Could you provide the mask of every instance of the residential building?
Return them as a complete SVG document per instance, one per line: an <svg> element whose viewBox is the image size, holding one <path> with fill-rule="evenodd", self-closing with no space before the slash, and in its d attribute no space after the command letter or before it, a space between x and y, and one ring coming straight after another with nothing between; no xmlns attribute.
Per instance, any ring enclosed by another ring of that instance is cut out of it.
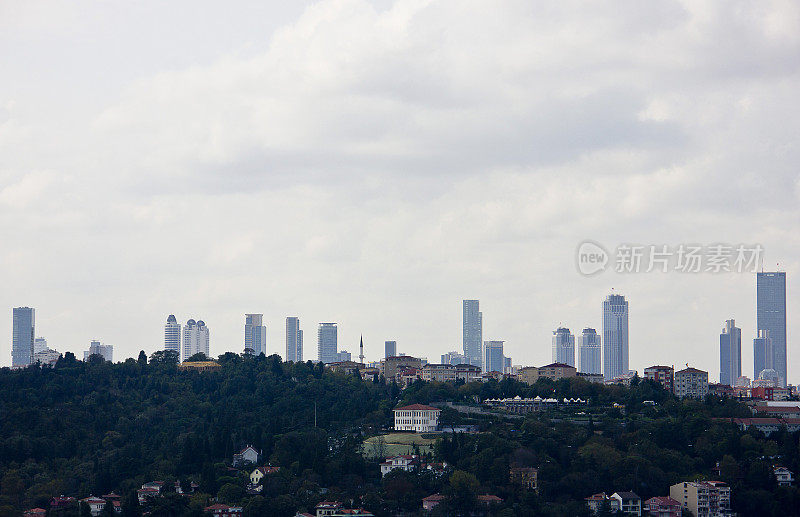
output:
<svg viewBox="0 0 800 517"><path fill-rule="evenodd" d="M454 365L467 363L466 357L462 354L456 351L452 351L441 355L441 364L447 364Z"/></svg>
<svg viewBox="0 0 800 517"><path fill-rule="evenodd" d="M511 467L509 471L509 479L511 484L519 487L527 491L538 492L538 469L533 467Z"/></svg>
<svg viewBox="0 0 800 517"><path fill-rule="evenodd" d="M319 323L318 328L318 361L325 363L338 362L338 330L337 323L333 322Z"/></svg>
<svg viewBox="0 0 800 517"><path fill-rule="evenodd" d="M380 464L381 474L384 477L393 470L400 470L410 472L420 468L421 463L418 455L399 455L397 456L387 457L385 461Z"/></svg>
<svg viewBox="0 0 800 517"><path fill-rule="evenodd" d="M559 327L553 334L552 343L552 362L567 364L571 366L575 366L575 340L573 335L568 328Z"/></svg>
<svg viewBox="0 0 800 517"><path fill-rule="evenodd" d="M773 472L777 482L778 486L791 486L794 480L793 473L786 468L781 466L773 467Z"/></svg>
<svg viewBox="0 0 800 517"><path fill-rule="evenodd" d="M397 356L397 342L393 340L386 340L385 343L385 353L384 358L395 356Z"/></svg>
<svg viewBox="0 0 800 517"><path fill-rule="evenodd" d="M483 337L482 328L482 313L479 309L479 300L463 300L463 316L462 320L463 326L462 334L463 344L463 351L466 361L470 364L478 366L482 366L483 355L482 350Z"/></svg>
<svg viewBox="0 0 800 517"><path fill-rule="evenodd" d="M603 368L604 378L608 380L618 377L628 372L629 364L628 303L623 296L612 294L603 301Z"/></svg>
<svg viewBox="0 0 800 517"><path fill-rule="evenodd" d="M422 359L409 356L393 356L381 360L380 365L381 375L389 382L394 379L399 371L404 368L409 368L422 369Z"/></svg>
<svg viewBox="0 0 800 517"><path fill-rule="evenodd" d="M176 353L178 358L180 357L181 347L181 324L179 323L174 315L170 314L167 319L164 330L164 351L172 351Z"/></svg>
<svg viewBox="0 0 800 517"><path fill-rule="evenodd" d="M774 357L772 339L771 341L769 330L760 329L757 336L753 341L754 365L754 375L753 379L758 379L762 371L766 369L772 369Z"/></svg>
<svg viewBox="0 0 800 517"><path fill-rule="evenodd" d="M252 445L248 445L238 452L233 455L233 462L234 467L246 465L251 464L257 464L260 454Z"/></svg>
<svg viewBox="0 0 800 517"><path fill-rule="evenodd" d="M178 365L178 369L184 371L212 372L221 370L221 365L215 361L185 361Z"/></svg>
<svg viewBox="0 0 800 517"><path fill-rule="evenodd" d="M12 332L12 367L22 367L30 365L33 359L35 334L35 309L28 307L15 307L12 312L13 327Z"/></svg>
<svg viewBox="0 0 800 517"><path fill-rule="evenodd" d="M681 517L682 511L680 502L670 497L652 497L645 502L643 509L650 517Z"/></svg>
<svg viewBox="0 0 800 517"><path fill-rule="evenodd" d="M726 320L725 326L720 335L720 384L733 386L735 382L741 375L741 329L735 326L735 319Z"/></svg>
<svg viewBox="0 0 800 517"><path fill-rule="evenodd" d="M483 346L483 351L484 355L483 360L483 372L503 372L504 370L505 362L503 352L504 341L484 341Z"/></svg>
<svg viewBox="0 0 800 517"><path fill-rule="evenodd" d="M215 504L204 508L204 513L212 515L216 517L241 517L243 513L243 507L235 507L229 506L225 504L219 503Z"/></svg>
<svg viewBox="0 0 800 517"><path fill-rule="evenodd" d="M786 272L758 272L757 277L757 330L768 330L772 345L771 366L765 366L775 369L778 373L781 388L787 386L787 373L786 310Z"/></svg>
<svg viewBox="0 0 800 517"><path fill-rule="evenodd" d="M93 517L100 516L106 504L105 500L101 498L93 496L88 497L80 500L81 504L88 506L90 512Z"/></svg>
<svg viewBox="0 0 800 517"><path fill-rule="evenodd" d="M578 372L577 377L591 383L600 383L600 384L604 383L604 378L602 373L586 373Z"/></svg>
<svg viewBox="0 0 800 517"><path fill-rule="evenodd" d="M688 367L675 373L675 395L681 398L687 397L703 399L708 392L708 373L698 369Z"/></svg>
<svg viewBox="0 0 800 517"><path fill-rule="evenodd" d="M280 471L280 467L268 466L262 466L258 467L252 471L249 477L251 484L256 485L260 484L263 478L268 475L276 473Z"/></svg>
<svg viewBox="0 0 800 517"><path fill-rule="evenodd" d="M552 380L558 380L564 378L577 377L577 369L572 365L560 363L553 363L548 365L538 368L538 377L548 378Z"/></svg>
<svg viewBox="0 0 800 517"><path fill-rule="evenodd" d="M33 358L33 362L38 364L45 365L55 366L61 356L60 352L53 350L49 349L42 350L35 353Z"/></svg>
<svg viewBox="0 0 800 517"><path fill-rule="evenodd" d="M641 516L642 514L642 508L641 499L638 495L631 491L624 492L616 492L609 497L610 500L617 500L619 509L626 515Z"/></svg>
<svg viewBox="0 0 800 517"><path fill-rule="evenodd" d="M674 392L674 368L670 366L655 365L644 369L644 378L657 382L670 392Z"/></svg>
<svg viewBox="0 0 800 517"><path fill-rule="evenodd" d="M517 370L517 379L521 382L523 382L529 385L534 385L537 381L539 377L539 371L538 367L532 366L527 366Z"/></svg>
<svg viewBox="0 0 800 517"><path fill-rule="evenodd" d="M440 409L422 404L415 404L394 409L394 427L396 431L432 432L438 430Z"/></svg>
<svg viewBox="0 0 800 517"><path fill-rule="evenodd" d="M303 332L300 328L300 322L299 317L286 317L286 351L285 360L288 362L303 362Z"/></svg>
<svg viewBox="0 0 800 517"><path fill-rule="evenodd" d="M372 513L362 508L346 508L340 503L336 501L332 502L327 501L323 501L318 503L315 509L316 513L316 517L374 517Z"/></svg>
<svg viewBox="0 0 800 517"><path fill-rule="evenodd" d="M578 372L588 374L603 374L602 363L602 354L601 339L594 328L584 328L580 336L578 336Z"/></svg>
<svg viewBox="0 0 800 517"><path fill-rule="evenodd" d="M42 337L38 337L34 339L33 352L34 354L48 349L48 345L46 339Z"/></svg>
<svg viewBox="0 0 800 517"><path fill-rule="evenodd" d="M204 321L200 320L189 319L186 323L183 329L183 361L187 360L196 354L203 353L206 357L210 357L209 344L210 346L209 330Z"/></svg>
<svg viewBox="0 0 800 517"><path fill-rule="evenodd" d="M730 487L725 483L718 481L710 481L706 482L684 482L670 486L670 497L680 503L682 507L690 511L697 517L728 517L732 515L730 500Z"/></svg>
<svg viewBox="0 0 800 517"><path fill-rule="evenodd" d="M101 344L101 342L97 340L93 340L90 342L90 346L88 350L84 351L83 360L86 361L93 355L97 355L101 357L106 361L113 362L113 345L108 344L106 345Z"/></svg>
<svg viewBox="0 0 800 517"><path fill-rule="evenodd" d="M446 496L438 493L426 497L422 499L422 509L426 511L430 511L443 501L446 500Z"/></svg>
<svg viewBox="0 0 800 517"><path fill-rule="evenodd" d="M352 359L351 353L345 350L344 350L337 352L335 358L336 362L350 362Z"/></svg>
<svg viewBox="0 0 800 517"><path fill-rule="evenodd" d="M603 505L607 503L609 505L609 509L613 512L620 510L620 502L616 499L610 499L605 492L600 492L586 498L585 499L590 514L594 515L601 511Z"/></svg>
<svg viewBox="0 0 800 517"><path fill-rule="evenodd" d="M449 364L435 364L429 363L422 366L421 371L422 379L426 381L451 382L461 379L467 383L480 380L481 374L481 369L477 366L466 364L459 364L455 365Z"/></svg>
<svg viewBox="0 0 800 517"><path fill-rule="evenodd" d="M244 346L245 350L251 350L254 355L266 354L267 350L266 345L266 326L263 325L263 314L245 314L244 341Z"/></svg>

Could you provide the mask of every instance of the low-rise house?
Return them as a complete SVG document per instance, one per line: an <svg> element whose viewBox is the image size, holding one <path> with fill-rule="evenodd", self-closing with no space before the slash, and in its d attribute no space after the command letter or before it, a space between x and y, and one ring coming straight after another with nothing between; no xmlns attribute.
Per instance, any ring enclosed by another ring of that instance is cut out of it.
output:
<svg viewBox="0 0 800 517"><path fill-rule="evenodd" d="M769 417L789 419L800 419L800 407L794 406L777 406L757 405L751 407L751 410L756 417Z"/></svg>
<svg viewBox="0 0 800 517"><path fill-rule="evenodd" d="M414 404L394 409L394 419L395 423L394 427L396 431L432 432L437 430L439 425L439 417L441 410L435 407L419 404Z"/></svg>
<svg viewBox="0 0 800 517"><path fill-rule="evenodd" d="M645 502L643 509L650 517L681 517L682 513L681 504L670 497L652 497Z"/></svg>
<svg viewBox="0 0 800 517"><path fill-rule="evenodd" d="M420 458L416 455L397 455L399 456L387 457L385 462L380 463L381 475L384 477L393 470L402 470L408 472L418 469L420 466Z"/></svg>
<svg viewBox="0 0 800 517"><path fill-rule="evenodd" d="M315 510L316 517L320 517L331 516L344 507L340 502L336 501L322 501L316 505Z"/></svg>
<svg viewBox="0 0 800 517"><path fill-rule="evenodd" d="M761 418L716 418L715 421L727 421L736 424L740 430L745 431L752 427L762 432L767 436L778 431L784 426L790 434L800 430L800 419Z"/></svg>
<svg viewBox="0 0 800 517"><path fill-rule="evenodd" d="M23 513L24 517L45 517L47 513L48 512L44 509L40 508L35 508L27 510Z"/></svg>
<svg viewBox="0 0 800 517"><path fill-rule="evenodd" d="M267 475L277 473L281 467L265 466L255 468L250 475L250 480L251 484L255 485L259 485L264 477Z"/></svg>
<svg viewBox="0 0 800 517"><path fill-rule="evenodd" d="M509 476L511 484L518 486L524 490L538 492L538 469L531 467L510 467Z"/></svg>
<svg viewBox="0 0 800 517"><path fill-rule="evenodd" d="M642 508L641 499L638 495L631 491L625 491L623 492L616 492L610 496L610 500L614 500L618 501L620 510L626 515L642 516Z"/></svg>
<svg viewBox="0 0 800 517"><path fill-rule="evenodd" d="M793 473L786 468L781 466L774 466L773 471L774 475L779 486L791 486L794 480Z"/></svg>
<svg viewBox="0 0 800 517"><path fill-rule="evenodd" d="M447 498L445 496L438 493L426 497L422 499L422 509L427 511L431 510Z"/></svg>
<svg viewBox="0 0 800 517"><path fill-rule="evenodd" d="M590 514L596 514L601 510L604 504L608 504L611 511L615 511L619 510L619 501L616 499L611 500L604 491L585 498Z"/></svg>
<svg viewBox="0 0 800 517"><path fill-rule="evenodd" d="M421 463L420 468L421 471L426 471L431 472L438 477L444 475L445 472L448 466L446 462L436 463Z"/></svg>
<svg viewBox="0 0 800 517"><path fill-rule="evenodd" d="M503 499L495 495L487 494L482 495L478 495L477 498L478 503L486 505L501 504L503 501Z"/></svg>
<svg viewBox="0 0 800 517"><path fill-rule="evenodd" d="M73 497L66 496L61 495L56 497L51 498L50 503L50 512L60 512L68 509L73 508L77 505L77 500Z"/></svg>
<svg viewBox="0 0 800 517"><path fill-rule="evenodd" d="M699 482L684 482L670 486L670 497L680 503L682 507L699 517L729 517L733 515L730 503L730 487L725 483L718 481Z"/></svg>
<svg viewBox="0 0 800 517"><path fill-rule="evenodd" d="M95 517L99 516L103 510L106 504L105 500L98 497L92 496L79 500L81 504L88 506L92 516Z"/></svg>
<svg viewBox="0 0 800 517"><path fill-rule="evenodd" d="M237 453L233 454L233 466L238 467L245 466L249 464L257 464L259 457L259 453L253 446L249 445Z"/></svg>
<svg viewBox="0 0 800 517"><path fill-rule="evenodd" d="M234 507L226 505L227 504L218 503L204 508L204 513L212 515L216 517L241 517L243 512L243 507Z"/></svg>
<svg viewBox="0 0 800 517"><path fill-rule="evenodd" d="M163 481L151 481L153 482L146 483L142 485L141 489L137 490L137 494L138 500L141 505L145 504L152 499L160 496L164 483Z"/></svg>

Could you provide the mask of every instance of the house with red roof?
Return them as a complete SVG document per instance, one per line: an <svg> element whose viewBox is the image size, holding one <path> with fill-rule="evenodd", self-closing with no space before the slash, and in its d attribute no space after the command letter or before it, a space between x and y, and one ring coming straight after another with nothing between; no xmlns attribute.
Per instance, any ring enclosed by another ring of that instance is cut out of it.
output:
<svg viewBox="0 0 800 517"><path fill-rule="evenodd" d="M681 517L682 511L680 502L667 496L668 497L653 497L645 501L643 509L649 515L655 517Z"/></svg>
<svg viewBox="0 0 800 517"><path fill-rule="evenodd" d="M429 511L431 510L440 503L446 499L444 495L437 493L426 497L422 499L422 506L423 510Z"/></svg>
<svg viewBox="0 0 800 517"><path fill-rule="evenodd" d="M241 517L243 510L241 507L233 507L220 503L218 503L204 508L204 512L212 515L216 517Z"/></svg>

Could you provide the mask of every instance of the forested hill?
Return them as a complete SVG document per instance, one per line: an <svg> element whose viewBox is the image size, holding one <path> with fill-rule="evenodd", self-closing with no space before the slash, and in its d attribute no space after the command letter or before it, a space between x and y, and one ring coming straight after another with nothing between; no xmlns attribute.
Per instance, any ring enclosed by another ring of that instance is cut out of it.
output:
<svg viewBox="0 0 800 517"><path fill-rule="evenodd" d="M739 401L709 397L706 401L680 401L653 382L635 379L632 387L596 385L579 379L541 380L533 387L511 380L465 384L416 382L401 392L396 384L331 372L311 363L282 363L279 357L222 355L218 371L182 371L158 352L149 359L142 353L138 359L112 364L95 357L84 363L68 353L54 368L0 369L0 516L21 514L23 509L48 506L50 498L61 494L78 498L115 492L123 496L123 517L136 517L146 510L154 516L197 516L214 500L244 507L244 517L261 515L292 516L326 498L362 506L378 515L423 515L420 499L439 492L447 497L430 515L468 515L475 507L477 494L497 494L504 502L487 510L491 515L586 515L585 497L595 493L634 490L643 498L668 494L669 485L685 480L719 478L732 485L734 508L741 515L800 515L800 490L776 486L771 467L777 463L800 472L800 436L782 431L767 438L755 431L744 432L714 417L748 417L751 411ZM438 439L424 460L448 463L444 474L394 472L382 479L377 460L362 457L361 441L392 426L392 409L399 404L451 402L464 406L481 399L514 396L579 397L592 401L586 406L521 416L465 413L445 407L442 422L475 424L482 432ZM247 444L261 452L261 463L281 468L263 482L262 493L246 494L248 470L231 469L232 455ZM136 489L153 480L199 486L191 497L168 494L143 509L135 506ZM510 465L539 467L539 493L521 491L508 483Z"/></svg>

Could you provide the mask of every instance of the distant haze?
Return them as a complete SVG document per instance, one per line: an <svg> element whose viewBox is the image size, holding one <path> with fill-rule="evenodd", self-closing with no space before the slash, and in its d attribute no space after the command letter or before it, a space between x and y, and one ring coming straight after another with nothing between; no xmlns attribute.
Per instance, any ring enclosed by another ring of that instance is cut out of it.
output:
<svg viewBox="0 0 800 517"><path fill-rule="evenodd" d="M797 384L800 265L800 4L791 1L515 2L426 1L194 2L3 2L0 6L0 307L1 365L10 365L12 306L35 306L37 333L54 349L79 353L95 338L115 346L115 360L161 348L166 317L204 319L210 330L211 354L243 350L244 313L264 313L268 353L285 353L285 316L300 316L305 358L316 358L316 323L339 322L339 346L356 356L361 333L368 361L383 356L384 340L397 340L397 351L438 361L440 353L461 349L461 299L480 299L485 340L502 340L515 365L550 363L552 331L558 327L602 329L602 300L613 288L630 302L630 368L689 363L719 378L719 334L728 318L742 329L743 374L752 376L756 285L755 274L602 273L586 278L576 270L576 247L588 238L612 249L620 244L761 243L766 268L787 271L789 381Z"/></svg>

